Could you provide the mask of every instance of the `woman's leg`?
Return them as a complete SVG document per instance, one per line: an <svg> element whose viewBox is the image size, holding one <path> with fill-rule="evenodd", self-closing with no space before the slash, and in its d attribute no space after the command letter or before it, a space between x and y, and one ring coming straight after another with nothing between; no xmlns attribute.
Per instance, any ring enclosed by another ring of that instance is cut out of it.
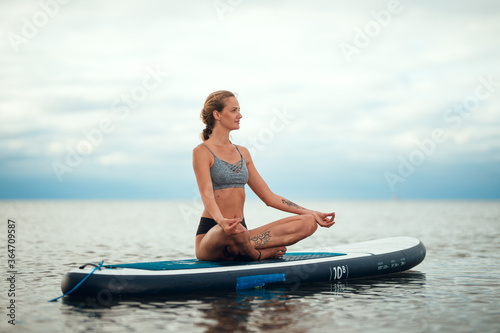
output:
<svg viewBox="0 0 500 333"><path fill-rule="evenodd" d="M310 236L317 230L317 225L313 216L308 214L297 215L281 219L251 230L249 232L251 241L253 242L256 249L260 249L271 248L281 246L288 246L296 243L301 240Z"/></svg>
<svg viewBox="0 0 500 333"><path fill-rule="evenodd" d="M248 230L244 232L234 235L228 235L223 231L221 227L217 225L210 229L207 233L196 236L196 257L200 260L222 261L223 260L256 260L259 255L255 249L254 243L250 239L250 234ZM285 254L286 250L285 246L267 247L260 251L260 259L279 258Z"/></svg>

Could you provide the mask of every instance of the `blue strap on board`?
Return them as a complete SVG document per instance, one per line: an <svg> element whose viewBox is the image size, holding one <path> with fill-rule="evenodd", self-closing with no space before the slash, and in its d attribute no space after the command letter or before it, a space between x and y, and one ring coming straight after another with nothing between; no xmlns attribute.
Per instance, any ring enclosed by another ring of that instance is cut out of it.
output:
<svg viewBox="0 0 500 333"><path fill-rule="evenodd" d="M266 283L279 282L286 281L284 272L277 274L272 274L258 275L239 277L237 279L236 289L238 290L247 289L251 289L257 287L263 287Z"/></svg>
<svg viewBox="0 0 500 333"><path fill-rule="evenodd" d="M102 262L94 268L88 275L79 282L76 286L66 293L60 296L48 301L49 302L53 302L63 297L68 295L78 288L83 282L93 274L96 270L101 268L103 265L104 261L100 261Z"/></svg>

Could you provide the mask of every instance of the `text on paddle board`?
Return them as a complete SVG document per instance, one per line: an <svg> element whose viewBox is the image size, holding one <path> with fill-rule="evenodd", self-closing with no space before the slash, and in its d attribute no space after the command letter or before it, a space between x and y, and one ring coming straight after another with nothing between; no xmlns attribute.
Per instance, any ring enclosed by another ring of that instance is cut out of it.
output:
<svg viewBox="0 0 500 333"><path fill-rule="evenodd" d="M347 278L348 274L348 267L347 265L343 265L341 266L337 266L329 267L330 271L330 276L329 280L331 281L334 280L338 280L344 278L344 279Z"/></svg>

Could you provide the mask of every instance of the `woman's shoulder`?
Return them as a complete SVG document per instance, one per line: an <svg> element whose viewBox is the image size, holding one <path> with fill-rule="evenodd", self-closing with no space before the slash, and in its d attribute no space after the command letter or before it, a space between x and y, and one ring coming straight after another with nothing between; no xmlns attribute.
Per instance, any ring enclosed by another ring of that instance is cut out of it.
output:
<svg viewBox="0 0 500 333"><path fill-rule="evenodd" d="M237 146L237 148L241 151L242 150L247 151L249 150L245 147L241 145L235 144L233 145Z"/></svg>
<svg viewBox="0 0 500 333"><path fill-rule="evenodd" d="M211 166L214 162L214 155L207 148L202 142L201 144L200 144L193 148L192 156L194 164L195 163L199 163L203 164L207 163L207 165Z"/></svg>
<svg viewBox="0 0 500 333"><path fill-rule="evenodd" d="M193 150L193 154L202 154L209 153L209 150L207 148L204 143L200 143L200 144L194 147Z"/></svg>
<svg viewBox="0 0 500 333"><path fill-rule="evenodd" d="M245 159L249 160L250 158L251 160L251 156L249 151L246 147L239 145L235 145L241 153Z"/></svg>

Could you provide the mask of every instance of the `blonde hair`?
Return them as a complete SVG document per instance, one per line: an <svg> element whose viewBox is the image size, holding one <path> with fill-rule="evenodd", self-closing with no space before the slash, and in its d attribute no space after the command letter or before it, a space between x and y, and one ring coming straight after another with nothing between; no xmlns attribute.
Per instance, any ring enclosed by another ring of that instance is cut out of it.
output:
<svg viewBox="0 0 500 333"><path fill-rule="evenodd" d="M213 115L213 111L217 111L221 112L226 105L226 99L230 97L235 97L235 94L229 91L224 90L220 90L210 94L207 98L205 102L200 116L202 120L206 127L201 134L201 138L205 141L211 136L213 129L215 125L215 119Z"/></svg>

